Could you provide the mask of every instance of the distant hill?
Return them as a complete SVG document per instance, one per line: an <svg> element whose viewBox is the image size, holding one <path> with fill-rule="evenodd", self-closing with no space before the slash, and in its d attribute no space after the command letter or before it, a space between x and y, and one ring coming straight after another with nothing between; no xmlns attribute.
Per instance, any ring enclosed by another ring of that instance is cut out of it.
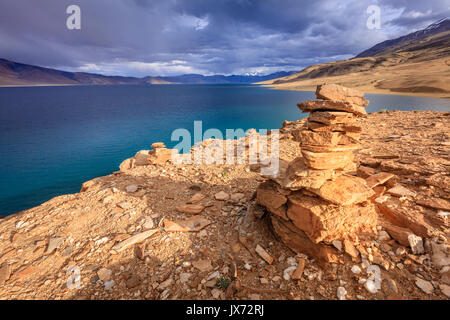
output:
<svg viewBox="0 0 450 320"><path fill-rule="evenodd" d="M392 40L387 40L376 45L362 52L356 56L356 58L373 56L386 54L392 52L398 51L412 44L416 43L420 40L430 36L438 34L443 32L450 31L450 19L444 18L432 24L426 28Z"/></svg>
<svg viewBox="0 0 450 320"><path fill-rule="evenodd" d="M221 75L205 76L197 74L188 74L179 76L167 77L146 77L142 78L114 76L106 76L97 74L78 72L69 72L36 66L0 59L0 86L31 85L94 85L117 84L163 84L180 83L187 84L191 83L196 84L219 83L252 83L287 76L297 71L287 72L279 72L264 76L256 75L233 75L227 76Z"/></svg>
<svg viewBox="0 0 450 320"><path fill-rule="evenodd" d="M450 97L450 23L449 19L443 19L426 28L396 39L382 42L367 50L352 59L337 61L310 66L295 74L277 79L259 82L279 89L302 90L313 90L318 84L327 83L335 83L357 88L365 92L378 93L395 93L442 97Z"/></svg>
<svg viewBox="0 0 450 320"><path fill-rule="evenodd" d="M230 76L218 75L206 76L198 74L187 74L179 76L171 77L160 77L160 78L172 83L190 83L194 84L219 83L249 83L263 81L283 77L288 76L297 72L298 71L292 71L288 72L282 71L283 72L278 72L267 75L228 75Z"/></svg>

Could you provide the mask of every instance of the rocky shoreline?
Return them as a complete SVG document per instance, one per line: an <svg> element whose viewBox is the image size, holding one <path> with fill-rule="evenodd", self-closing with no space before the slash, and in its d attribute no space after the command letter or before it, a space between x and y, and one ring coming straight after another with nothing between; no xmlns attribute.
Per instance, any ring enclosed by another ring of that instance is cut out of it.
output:
<svg viewBox="0 0 450 320"><path fill-rule="evenodd" d="M448 299L450 295L450 261L448 249L448 215L450 211L450 113L428 111L412 112L390 111L370 114L358 122L362 128L359 139L360 146L355 158L355 177L365 181L372 190L365 201L376 208L378 218L373 226L373 237L354 239L348 245L344 239L332 239L323 245L333 250L334 259L325 263L309 252L296 253L284 245L282 232L273 233L277 226L265 208L258 204L258 187L271 182L260 175L257 165L176 165L167 159L168 151L161 145L153 145L151 154L143 152L145 158L150 155L153 161L141 163L138 156L123 162L120 171L84 183L80 193L60 196L38 206L0 220L0 299L362 299ZM308 120L285 122L280 131L280 159L289 164L303 153L298 138ZM410 234L418 238L416 242L409 241ZM388 180L379 179L383 174L389 176ZM241 142L249 144L244 137ZM311 246L313 254L317 247ZM379 270L378 276L372 270Z"/></svg>

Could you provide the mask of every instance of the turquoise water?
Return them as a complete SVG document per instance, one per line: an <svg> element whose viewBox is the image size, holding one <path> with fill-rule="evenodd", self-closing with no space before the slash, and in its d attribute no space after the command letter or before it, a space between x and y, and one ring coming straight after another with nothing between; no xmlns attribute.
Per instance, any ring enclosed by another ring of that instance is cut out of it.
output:
<svg viewBox="0 0 450 320"><path fill-rule="evenodd" d="M296 107L297 102L314 98L313 92L281 91L250 85L162 85L154 86L135 85L129 86L24 87L20 88L0 88L0 215L6 215L35 206L57 195L78 192L84 181L113 172L124 159L133 156L138 150L149 149L152 142L163 141L169 147L176 145L179 141L170 141L172 131L177 128L185 128L192 131L194 120L203 120L203 129L218 128L225 134L225 129L270 129L279 128L285 119L294 120L304 117ZM369 113L382 109L419 110L428 109L450 111L450 100L402 96L367 94L372 103L367 109Z"/></svg>

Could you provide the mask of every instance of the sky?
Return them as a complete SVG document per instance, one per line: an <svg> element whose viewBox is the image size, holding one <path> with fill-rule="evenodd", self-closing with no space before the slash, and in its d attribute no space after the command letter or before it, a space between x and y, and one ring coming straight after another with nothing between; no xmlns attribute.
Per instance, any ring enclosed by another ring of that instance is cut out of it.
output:
<svg viewBox="0 0 450 320"><path fill-rule="evenodd" d="M350 58L382 41L398 37L425 27L441 18L450 17L450 0L444 0L279 0L35 0L1 0L0 5L0 57L14 61L64 70L139 77L160 75L165 76L193 73L208 75L217 74L267 74L279 71L300 70L313 64ZM69 15L65 12L70 5L78 5L81 12L80 29L69 30L66 25ZM379 8L379 28L374 28L374 15L373 6Z"/></svg>

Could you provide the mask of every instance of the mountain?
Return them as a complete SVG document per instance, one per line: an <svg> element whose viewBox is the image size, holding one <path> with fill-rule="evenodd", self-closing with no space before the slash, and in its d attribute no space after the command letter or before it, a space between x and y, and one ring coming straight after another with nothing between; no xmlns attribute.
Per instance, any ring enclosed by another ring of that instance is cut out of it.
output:
<svg viewBox="0 0 450 320"><path fill-rule="evenodd" d="M289 71L291 72L281 71L283 72L278 72L267 75L231 75L227 76L223 75L218 75L206 76L198 74L187 74L179 76L169 77L160 77L160 78L172 83L195 84L220 83L249 83L263 81L288 76L297 72L298 71Z"/></svg>
<svg viewBox="0 0 450 320"><path fill-rule="evenodd" d="M279 89L302 90L313 90L318 84L327 83L335 83L356 88L369 93L396 93L450 98L450 26L449 19L443 19L426 28L396 39L385 41L363 52L351 59L331 62L310 66L295 74L285 77L266 81L258 82Z"/></svg>
<svg viewBox="0 0 450 320"><path fill-rule="evenodd" d="M396 51L401 50L401 48L417 42L417 41L426 37L450 30L450 21L447 17L432 24L426 28L392 40L387 40L376 45L362 52L356 56L357 58L364 57L380 55Z"/></svg>
<svg viewBox="0 0 450 320"><path fill-rule="evenodd" d="M70 72L36 66L0 59L0 86L35 85L94 85L117 84L169 84L174 83L191 84L202 84L213 83L217 84L224 83L252 83L287 76L297 72L296 71L286 72L278 72L263 76L261 75L232 75L228 76L220 75L206 76L198 74L187 74L179 76L165 77L146 77L142 78L114 76L106 76L97 74L78 72Z"/></svg>

